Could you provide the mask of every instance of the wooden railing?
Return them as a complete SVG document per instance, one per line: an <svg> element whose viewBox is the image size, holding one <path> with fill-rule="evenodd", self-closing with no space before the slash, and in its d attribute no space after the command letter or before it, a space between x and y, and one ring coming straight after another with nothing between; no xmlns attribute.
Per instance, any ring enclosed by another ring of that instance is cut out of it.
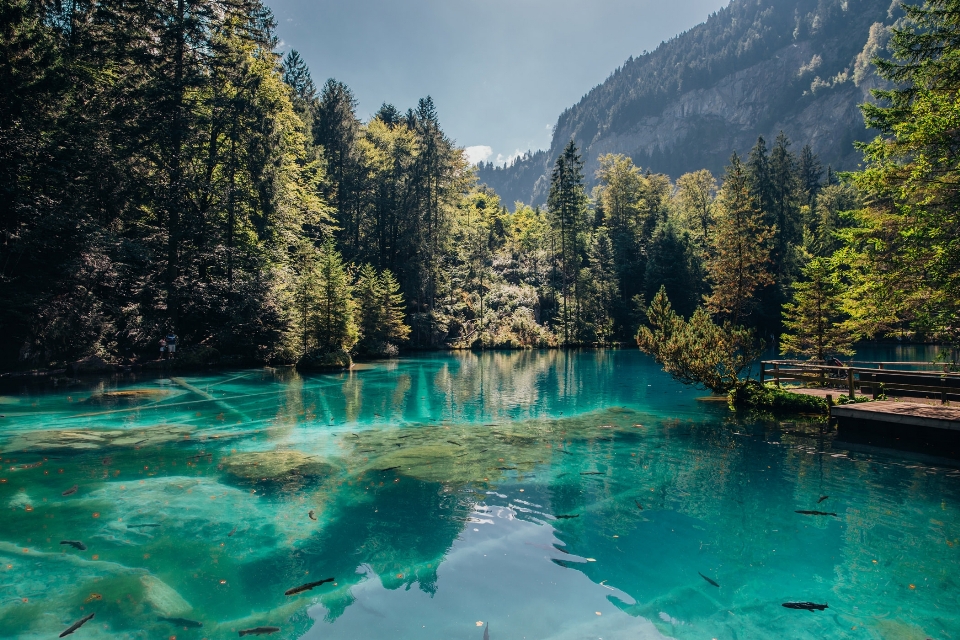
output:
<svg viewBox="0 0 960 640"><path fill-rule="evenodd" d="M946 367L937 363L892 363L888 362L856 363L875 365L871 367L849 366L834 366L789 360L774 360L761 362L760 381L764 383L771 381L780 386L787 384L813 387L842 389L852 399L856 397L858 388L863 395L870 395L875 399L882 394L909 397L920 397L938 399L943 403L960 400L960 374L948 372ZM891 367L934 366L944 370L938 371L917 371Z"/></svg>

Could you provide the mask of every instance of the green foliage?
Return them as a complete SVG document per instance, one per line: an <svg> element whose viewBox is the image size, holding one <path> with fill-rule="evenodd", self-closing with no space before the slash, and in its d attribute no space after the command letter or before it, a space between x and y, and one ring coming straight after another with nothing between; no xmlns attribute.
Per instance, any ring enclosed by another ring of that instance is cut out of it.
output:
<svg viewBox="0 0 960 640"><path fill-rule="evenodd" d="M794 301L784 306L784 325L787 332L781 337L781 353L803 355L823 361L827 354L835 353L849 355L854 353L852 347L855 337L847 322L848 318L843 309L843 298L844 288L828 259L814 258L803 270L803 279L794 284Z"/></svg>
<svg viewBox="0 0 960 640"><path fill-rule="evenodd" d="M356 286L354 290L359 318L360 339L358 350L365 355L376 356L390 356L398 354L398 347L409 339L410 327L405 324L404 299L398 283L389 269L379 273L368 263L361 268Z"/></svg>
<svg viewBox="0 0 960 640"><path fill-rule="evenodd" d="M645 278L649 299L653 299L657 290L651 287L663 287L680 315L689 317L699 305L704 288L704 274L688 231L679 230L671 219L658 226L649 243Z"/></svg>
<svg viewBox="0 0 960 640"><path fill-rule="evenodd" d="M755 380L751 380L730 392L730 405L736 408L749 408L777 413L814 414L826 414L828 409L826 399L816 396L793 393L771 384L762 385Z"/></svg>
<svg viewBox="0 0 960 640"><path fill-rule="evenodd" d="M351 282L340 253L336 250L332 241L328 241L322 248L316 260L315 273L315 293L313 297L314 307L312 317L308 322L308 327L312 328L314 344L322 352L349 352L355 345L359 337L359 328L356 321L355 304Z"/></svg>
<svg viewBox="0 0 960 640"><path fill-rule="evenodd" d="M550 195L548 201L548 210L553 222L559 229L559 260L560 264L559 283L562 313L559 323L564 345L570 344L572 338L575 342L577 333L576 322L579 318L580 302L579 289L575 282L580 272L578 265L582 242L582 234L585 229L587 197L584 190L583 163L576 145L571 141L557 160L551 179ZM574 300L576 319L569 309L571 296Z"/></svg>
<svg viewBox="0 0 960 640"><path fill-rule="evenodd" d="M855 214L856 227L843 231L845 246L841 257L850 267L854 282L850 302L861 311L854 315L865 335L910 332L960 345L960 241L960 196L956 186L960 179L956 156L960 126L960 47L960 4L955 0L929 0L921 5L902 5L907 18L894 32L890 43L893 59L874 58L879 75L894 84L891 88L873 91L879 102L862 106L868 126L881 132L871 143L862 146L866 168L850 178L866 196L865 207Z"/></svg>
<svg viewBox="0 0 960 640"><path fill-rule="evenodd" d="M758 207L758 196L751 192L751 182L757 183L757 169L749 176L738 156L734 154L715 205L716 227L711 237L710 255L706 263L706 268L713 284L713 290L706 300L709 310L729 319L735 325L745 320L754 308L756 295L760 288L772 284L774 280L768 269L770 258L769 240L772 231L763 223L763 213Z"/></svg>
<svg viewBox="0 0 960 640"><path fill-rule="evenodd" d="M661 287L647 311L649 327L641 327L636 338L639 348L663 365L665 371L677 380L687 384L700 385L716 393L728 393L744 387L751 365L761 353L751 332L727 322L717 326L703 308L698 308L688 322L672 309L665 289Z"/></svg>

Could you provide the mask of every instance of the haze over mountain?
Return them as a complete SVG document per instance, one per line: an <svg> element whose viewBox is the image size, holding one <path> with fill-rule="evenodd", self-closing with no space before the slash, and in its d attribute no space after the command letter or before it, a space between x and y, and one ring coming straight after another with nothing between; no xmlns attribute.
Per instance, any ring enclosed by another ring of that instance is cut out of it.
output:
<svg viewBox="0 0 960 640"><path fill-rule="evenodd" d="M899 5L891 0L734 0L702 24L665 43L649 54L630 59L558 118L550 150L535 152L504 168L481 163L478 176L505 200L540 204L546 201L552 164L572 137L582 150L588 180L593 180L599 154L618 153L629 155L640 167L676 176L705 167L719 175L734 150L745 155L761 135L771 141L782 129L797 147L809 144L825 164L837 169L856 169L861 157L853 142L869 139L858 105L870 99L870 89L878 85L869 59L884 50Z"/></svg>
<svg viewBox="0 0 960 640"><path fill-rule="evenodd" d="M331 76L351 87L358 102L358 113L363 120L373 115L384 101L405 110L430 94L450 136L467 150L471 160L504 161L524 151L549 146L556 115L604 77L627 57L655 47L662 41L696 25L729 0L590 0L485 0L481 2L451 2L447 0L352 0L267 0L276 17L283 51L298 50L320 84Z"/></svg>

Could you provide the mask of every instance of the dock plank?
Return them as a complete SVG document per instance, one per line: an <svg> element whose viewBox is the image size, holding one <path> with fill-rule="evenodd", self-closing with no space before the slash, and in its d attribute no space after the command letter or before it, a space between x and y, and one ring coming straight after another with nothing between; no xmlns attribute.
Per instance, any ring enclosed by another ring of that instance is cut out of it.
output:
<svg viewBox="0 0 960 640"><path fill-rule="evenodd" d="M855 421L861 423L882 423L890 426L926 428L960 432L960 407L904 402L881 401L860 404L837 406L832 409L832 416L838 419L841 425L846 421Z"/></svg>

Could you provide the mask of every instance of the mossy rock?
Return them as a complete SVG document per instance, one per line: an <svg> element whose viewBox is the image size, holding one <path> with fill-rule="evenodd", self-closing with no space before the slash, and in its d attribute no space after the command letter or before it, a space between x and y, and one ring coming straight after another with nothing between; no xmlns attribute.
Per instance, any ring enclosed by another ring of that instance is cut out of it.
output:
<svg viewBox="0 0 960 640"><path fill-rule="evenodd" d="M297 366L298 371L306 373L313 372L318 372L341 371L350 370L353 364L351 355L345 351L314 351L304 356L298 361Z"/></svg>
<svg viewBox="0 0 960 640"><path fill-rule="evenodd" d="M316 478L327 477L333 473L334 468L315 456L310 456L298 451L278 450L276 451L248 452L233 454L223 459L222 464L225 471L236 478L244 480L278 482L287 480L295 476L306 478Z"/></svg>

